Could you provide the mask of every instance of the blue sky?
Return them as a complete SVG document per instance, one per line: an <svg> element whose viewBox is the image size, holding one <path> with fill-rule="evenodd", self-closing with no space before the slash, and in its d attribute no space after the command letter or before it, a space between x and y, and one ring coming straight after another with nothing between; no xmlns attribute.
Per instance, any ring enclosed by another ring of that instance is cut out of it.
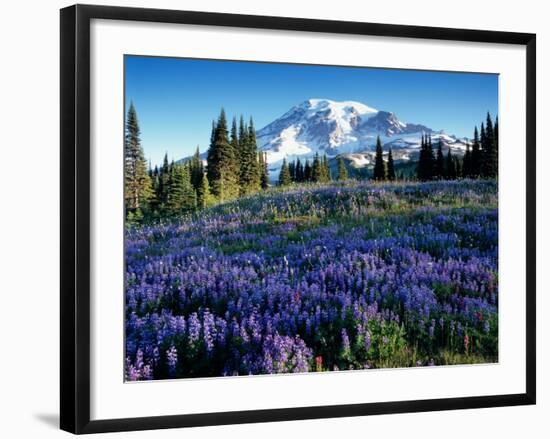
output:
<svg viewBox="0 0 550 439"><path fill-rule="evenodd" d="M450 134L471 137L474 126L484 119L487 111L496 116L498 108L498 76L493 74L480 74L324 66L231 61L196 60L191 59L125 56L125 104L127 110L132 100L136 108L142 134L142 142L146 156L153 165L160 164L166 151L170 158L178 159L191 154L199 144L201 152L207 150L212 121L217 117L223 105L228 117L243 114L247 120L252 115L257 129L262 128L297 104L309 98L358 101L376 109L394 112L401 121L424 124L435 130L444 129Z"/></svg>

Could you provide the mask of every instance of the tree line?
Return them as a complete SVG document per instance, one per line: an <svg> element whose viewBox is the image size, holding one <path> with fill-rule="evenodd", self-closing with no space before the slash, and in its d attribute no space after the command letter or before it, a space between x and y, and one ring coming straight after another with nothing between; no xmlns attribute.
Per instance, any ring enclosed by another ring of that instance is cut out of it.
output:
<svg viewBox="0 0 550 439"><path fill-rule="evenodd" d="M130 223L179 215L207 207L217 203L253 193L269 186L267 161L265 153L259 152L257 147L255 130L252 117L247 124L241 115L238 126L235 116L229 131L225 111L222 109L217 120L213 121L205 168L198 148L190 160L170 162L166 153L162 165L152 168L147 164L141 143L139 123L135 107L132 102L127 113L125 132L125 205L127 220Z"/></svg>
<svg viewBox="0 0 550 439"><path fill-rule="evenodd" d="M480 131L475 126L472 145L468 144L464 155L461 160L457 157L453 157L451 150L449 149L445 158L443 156L441 139L438 143L437 151L434 155L431 136L423 136L417 170L417 179L424 181L437 179L474 178L495 178L498 174L498 116L493 124L491 116L487 112L486 121L480 125Z"/></svg>
<svg viewBox="0 0 550 439"><path fill-rule="evenodd" d="M465 153L462 158L455 156L449 147L446 155L443 154L441 138L439 140L435 152L430 134L422 134L419 157L416 169L416 178L421 181L426 181L442 179L473 178L494 178L498 176L498 116L494 123L488 112L485 122L481 123L479 132L477 126L474 129L474 137L471 145L467 144ZM379 136L376 143L375 161L372 178L377 181L395 180L396 176L391 147L388 152L387 162L383 158L383 150Z"/></svg>
<svg viewBox="0 0 550 439"><path fill-rule="evenodd" d="M205 167L198 146L192 158L184 161L170 162L166 153L162 165L152 168L148 166L140 140L140 129L136 110L132 102L128 110L125 127L125 157L124 161L125 191L124 196L127 219L129 223L174 216L205 208L217 203L249 195L269 187L268 163L266 154L258 150L253 118L246 123L241 115L239 123L234 116L229 129L224 109L220 111L219 117L213 122ZM443 155L441 138L434 152L431 135L422 135L419 157L416 169L416 178L422 181L463 178L495 178L498 173L498 117L494 123L489 113L479 129L475 126L472 144L468 144L463 158L453 155L450 149ZM284 186L294 183L318 182L322 183L349 178L345 160L341 155L337 159L337 174L333 177L326 154L321 157L317 152L313 159L288 161L284 159L279 173L278 184ZM396 180L396 173L391 146L385 161L381 139L377 136L372 179L376 181Z"/></svg>
<svg viewBox="0 0 550 439"><path fill-rule="evenodd" d="M286 158L283 160L279 175L278 181L279 185L284 186L293 183L316 182L330 182L332 178L328 159L325 153L321 158L318 152L312 160L306 159L304 163L298 158L291 162L287 162Z"/></svg>

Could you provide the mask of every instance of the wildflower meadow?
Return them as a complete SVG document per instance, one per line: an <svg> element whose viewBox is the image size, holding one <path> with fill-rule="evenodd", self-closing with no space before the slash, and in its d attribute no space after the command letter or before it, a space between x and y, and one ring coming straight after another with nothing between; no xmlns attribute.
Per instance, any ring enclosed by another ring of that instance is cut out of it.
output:
<svg viewBox="0 0 550 439"><path fill-rule="evenodd" d="M461 179L452 181L402 182L345 181L279 186L177 217L149 223L129 224L126 231L125 316L125 379L138 380L354 370L498 362L498 193L496 180Z"/></svg>

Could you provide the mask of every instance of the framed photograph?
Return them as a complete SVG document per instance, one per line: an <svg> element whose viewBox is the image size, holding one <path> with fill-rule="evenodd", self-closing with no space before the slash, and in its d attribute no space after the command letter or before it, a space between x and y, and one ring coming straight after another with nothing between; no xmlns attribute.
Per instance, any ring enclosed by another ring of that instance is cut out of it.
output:
<svg viewBox="0 0 550 439"><path fill-rule="evenodd" d="M76 5L61 10L61 428L73 434L535 404L535 38L533 34L195 12Z"/></svg>

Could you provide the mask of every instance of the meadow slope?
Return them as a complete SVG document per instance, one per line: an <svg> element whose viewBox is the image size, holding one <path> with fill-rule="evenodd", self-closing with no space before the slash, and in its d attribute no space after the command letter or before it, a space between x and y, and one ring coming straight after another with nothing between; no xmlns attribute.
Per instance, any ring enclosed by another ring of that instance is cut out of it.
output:
<svg viewBox="0 0 550 439"><path fill-rule="evenodd" d="M132 380L359 369L491 362L498 360L498 237L497 182L488 180L463 180L444 182L379 184L353 181L270 190L257 195L222 204L174 222L133 228L126 231L126 379Z"/></svg>

